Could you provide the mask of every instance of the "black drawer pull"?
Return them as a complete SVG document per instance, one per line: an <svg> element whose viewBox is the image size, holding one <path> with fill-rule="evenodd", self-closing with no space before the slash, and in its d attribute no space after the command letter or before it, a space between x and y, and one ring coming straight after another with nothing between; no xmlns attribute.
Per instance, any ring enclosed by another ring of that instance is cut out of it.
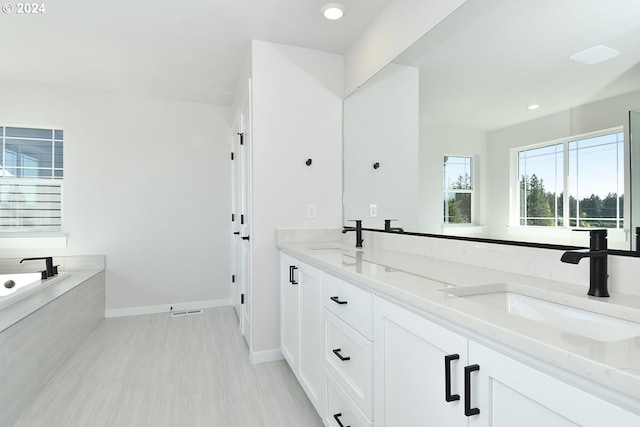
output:
<svg viewBox="0 0 640 427"><path fill-rule="evenodd" d="M351 427L349 426L345 426L341 421L339 418L342 416L342 413L336 413L338 414L334 414L333 416L335 420L338 424L341 427Z"/></svg>
<svg viewBox="0 0 640 427"><path fill-rule="evenodd" d="M343 304L347 304L347 301L341 301L339 300L339 296L333 296L329 298L336 303L341 305Z"/></svg>
<svg viewBox="0 0 640 427"><path fill-rule="evenodd" d="M479 365L475 364L474 365L466 366L464 369L464 375L465 397L465 415L468 417L479 414L480 410L477 408L471 408L471 373L477 371L480 369Z"/></svg>
<svg viewBox="0 0 640 427"><path fill-rule="evenodd" d="M445 401L448 402L456 401L460 400L460 394L451 394L451 360L457 360L461 357L457 354L452 354L450 355L445 355Z"/></svg>
<svg viewBox="0 0 640 427"><path fill-rule="evenodd" d="M346 361L350 360L350 357L348 356L342 356L340 352L341 352L341 349L339 348L332 350L335 355L342 361Z"/></svg>
<svg viewBox="0 0 640 427"><path fill-rule="evenodd" d="M295 276L294 274L297 269L297 267L292 265L290 266L289 267L289 276L290 274L289 280L292 285L296 285L299 283L295 280Z"/></svg>

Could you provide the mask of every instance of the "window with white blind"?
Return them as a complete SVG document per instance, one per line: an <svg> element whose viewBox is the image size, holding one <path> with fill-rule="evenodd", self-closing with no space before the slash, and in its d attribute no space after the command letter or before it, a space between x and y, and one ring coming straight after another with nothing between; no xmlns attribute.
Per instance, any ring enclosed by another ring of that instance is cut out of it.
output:
<svg viewBox="0 0 640 427"><path fill-rule="evenodd" d="M63 130L56 129L15 127L1 126L0 131L1 142L0 163L0 233L18 232L35 233L58 232L62 231L63 144Z"/></svg>

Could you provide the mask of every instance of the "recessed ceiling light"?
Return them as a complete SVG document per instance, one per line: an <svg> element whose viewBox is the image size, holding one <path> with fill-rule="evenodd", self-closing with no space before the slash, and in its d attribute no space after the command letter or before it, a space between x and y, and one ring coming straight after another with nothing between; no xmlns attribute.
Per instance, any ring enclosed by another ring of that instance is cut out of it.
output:
<svg viewBox="0 0 640 427"><path fill-rule="evenodd" d="M599 45L581 51L574 54L568 58L572 60L583 64L590 65L595 64L606 61L615 57L620 54L620 52L607 46Z"/></svg>
<svg viewBox="0 0 640 427"><path fill-rule="evenodd" d="M325 18L331 20L337 20L343 17L344 11L344 6L337 3L330 3L323 6L321 10Z"/></svg>
<svg viewBox="0 0 640 427"><path fill-rule="evenodd" d="M537 104L532 104L527 107L530 110L535 110L539 108L541 106Z"/></svg>

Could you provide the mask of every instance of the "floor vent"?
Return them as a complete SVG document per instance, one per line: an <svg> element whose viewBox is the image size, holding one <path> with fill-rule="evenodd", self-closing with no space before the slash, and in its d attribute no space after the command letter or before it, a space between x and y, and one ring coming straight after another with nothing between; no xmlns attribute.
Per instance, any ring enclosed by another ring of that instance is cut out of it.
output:
<svg viewBox="0 0 640 427"><path fill-rule="evenodd" d="M202 314L203 312L202 308L197 310L193 310L179 311L171 312L171 317L186 316L191 315Z"/></svg>

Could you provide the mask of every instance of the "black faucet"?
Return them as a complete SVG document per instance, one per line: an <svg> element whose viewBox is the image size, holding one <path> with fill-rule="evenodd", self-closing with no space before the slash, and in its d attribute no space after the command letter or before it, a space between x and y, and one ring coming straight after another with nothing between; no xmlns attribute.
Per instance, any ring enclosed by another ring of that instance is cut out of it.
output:
<svg viewBox="0 0 640 427"><path fill-rule="evenodd" d="M567 263L578 264L581 259L586 257L590 257L590 285L588 295L599 297L609 297L607 285L608 272L607 271L607 229L597 229L595 230L590 230L590 245L589 249L573 250L562 253L561 261Z"/></svg>
<svg viewBox="0 0 640 427"><path fill-rule="evenodd" d="M356 225L355 227L346 227L348 226L343 227L342 233L346 233L349 231L355 231L356 233L356 243L355 247L358 248L362 248L363 239L362 236L362 220L352 220L350 221L355 221Z"/></svg>
<svg viewBox="0 0 640 427"><path fill-rule="evenodd" d="M403 233L404 231L402 228L398 227L391 227L391 222L394 221L399 221L396 219L385 219L385 231L390 232L398 232Z"/></svg>
<svg viewBox="0 0 640 427"><path fill-rule="evenodd" d="M46 270L42 272L42 278L45 279L54 276L58 274L57 267L59 266L53 266L53 257L36 257L32 258L25 258L20 261L21 264L23 261L40 260L45 260L46 266Z"/></svg>

